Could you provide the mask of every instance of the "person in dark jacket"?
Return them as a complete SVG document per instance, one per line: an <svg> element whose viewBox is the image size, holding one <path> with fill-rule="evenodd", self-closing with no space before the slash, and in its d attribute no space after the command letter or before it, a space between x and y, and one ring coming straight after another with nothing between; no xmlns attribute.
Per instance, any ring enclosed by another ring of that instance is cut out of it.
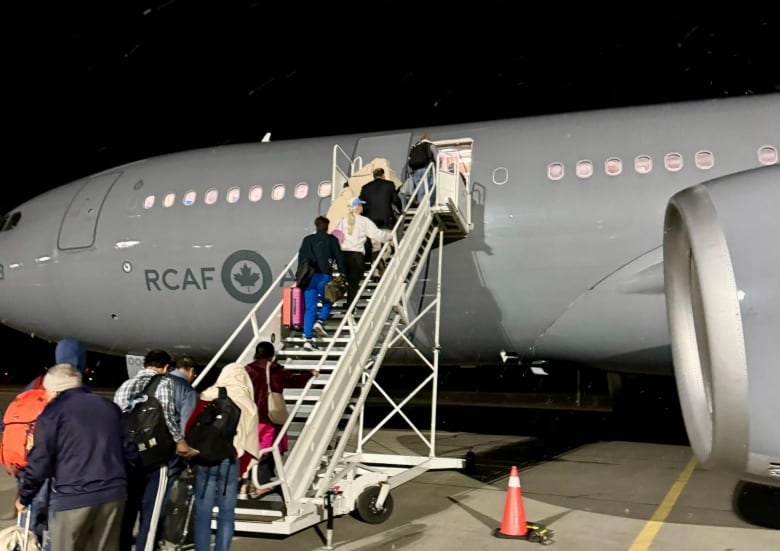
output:
<svg viewBox="0 0 780 551"><path fill-rule="evenodd" d="M385 173L383 168L377 168L372 171L374 179L362 186L359 199L364 202L363 215L373 221L379 229L392 229L395 223L396 217L402 210L402 202L392 181L384 179Z"/></svg>
<svg viewBox="0 0 780 551"><path fill-rule="evenodd" d="M85 345L76 338L64 338L57 342L55 349L55 364L69 364L76 368L83 376L86 370L87 352ZM49 483L46 481L30 505L29 510L31 517L31 529L38 538L39 542L43 543L44 537L44 529L47 512L46 505L49 492ZM43 388L43 382L45 374L41 374L32 380L23 390L38 389ZM46 546L46 551L50 548Z"/></svg>
<svg viewBox="0 0 780 551"><path fill-rule="evenodd" d="M413 185L416 188L425 175L425 183L419 187L415 201L417 203L421 203L426 193L430 190L430 204L435 205L435 190L433 189L433 183L436 165L436 160L438 153L437 147L432 143L429 133L425 132L419 141L415 143L410 152L408 167L412 171ZM429 171L428 168L432 164L434 165Z"/></svg>
<svg viewBox="0 0 780 551"><path fill-rule="evenodd" d="M304 344L304 350L317 350L317 346L312 340L314 330L321 336L327 336L324 325L330 314L333 305L324 299L325 286L332 279L331 262L335 262L340 274L346 274L342 252L337 238L332 235L328 234L329 219L323 216L319 216L314 220L316 232L303 238L298 255L298 264L307 261L312 263L315 271L307 287L303 290L304 300L304 320L303 324ZM322 300L322 306L318 315L317 308L318 300Z"/></svg>
<svg viewBox="0 0 780 551"><path fill-rule="evenodd" d="M257 344L253 362L245 366L253 385L254 398L257 406L259 426L259 446L261 450L270 448L282 427L272 423L268 416L268 385L266 377L266 365L270 362L269 368L272 391L283 393L284 388L303 388L311 378L320 374L317 370L296 371L288 370L274 360L275 350L273 344L267 341L262 341ZM265 452L261 457L258 465L257 478L261 485L270 481L275 465L273 455L269 452ZM285 433L280 440L279 451L282 455L288 448L288 440ZM271 491L271 488L258 488L253 496L258 496ZM246 494L246 489L242 488L242 493Z"/></svg>
<svg viewBox="0 0 780 551"><path fill-rule="evenodd" d="M385 173L383 168L375 168L373 172L374 179L362 186L359 199L364 202L362 214L373 222L380 229L392 229L395 224L397 214L402 212L402 202L392 181L384 179ZM378 254L382 244L374 240L367 240L365 246L365 257L369 263L373 262ZM382 275L384 267L384 261L379 264L377 275Z"/></svg>
<svg viewBox="0 0 780 551"><path fill-rule="evenodd" d="M120 409L109 400L94 394L82 384L81 373L70 364L57 364L48 370L42 384L49 394L50 402L37 420L34 445L28 456L28 465L19 474L20 488L16 506L19 512L25 511L45 481L50 478L52 489L49 499L49 530L53 551L81 551L85 549L118 550L121 521L127 494L127 473L137 456L137 447L131 440Z"/></svg>

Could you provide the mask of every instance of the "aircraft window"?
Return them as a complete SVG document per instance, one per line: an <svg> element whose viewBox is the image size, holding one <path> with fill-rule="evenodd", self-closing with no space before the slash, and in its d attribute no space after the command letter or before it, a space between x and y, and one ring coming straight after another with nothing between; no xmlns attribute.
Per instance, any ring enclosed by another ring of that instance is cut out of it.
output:
<svg viewBox="0 0 780 551"><path fill-rule="evenodd" d="M150 195L145 198L143 208L146 209L151 209L154 205L155 201L155 197L154 195Z"/></svg>
<svg viewBox="0 0 780 551"><path fill-rule="evenodd" d="M714 155L709 151L704 150L696 152L695 157L695 163L698 168L704 170L711 169L714 165Z"/></svg>
<svg viewBox="0 0 780 551"><path fill-rule="evenodd" d="M564 167L562 163L551 163L548 167L547 174L548 172L548 178L552 180L560 180L564 175Z"/></svg>
<svg viewBox="0 0 780 551"><path fill-rule="evenodd" d="M300 199L305 198L308 194L308 184L304 182L299 182L296 186L294 192L295 198Z"/></svg>
<svg viewBox="0 0 780 551"><path fill-rule="evenodd" d="M11 230L17 226L19 222L22 215L21 211L17 211L11 215L3 218L2 223L0 223L0 228L2 228L2 231L6 231Z"/></svg>
<svg viewBox="0 0 780 551"><path fill-rule="evenodd" d="M185 194L183 198L183 205L186 206L190 206L194 204L196 200L197 196L197 194L194 190L190 190L185 193Z"/></svg>
<svg viewBox="0 0 780 551"><path fill-rule="evenodd" d="M503 185L507 183L508 179L508 172L507 168L503 167L498 167L493 170L492 180L495 185Z"/></svg>
<svg viewBox="0 0 780 551"><path fill-rule="evenodd" d="M227 191L226 200L229 204L234 204L238 202L240 198L240 188L236 187L232 187Z"/></svg>
<svg viewBox="0 0 780 551"><path fill-rule="evenodd" d="M667 170L671 172L675 172L680 171L683 167L683 160L682 156L678 153L667 153L664 158L664 163Z"/></svg>
<svg viewBox="0 0 780 551"><path fill-rule="evenodd" d="M616 176L622 173L622 161L618 158L611 158L606 160L605 165L605 171L607 175L612 176Z"/></svg>
<svg viewBox="0 0 780 551"><path fill-rule="evenodd" d="M577 162L575 173L580 178L588 178L592 176L593 172L593 163L589 160L584 160Z"/></svg>
<svg viewBox="0 0 780 551"><path fill-rule="evenodd" d="M318 197L327 197L331 195L332 189L332 183L326 180L319 183L318 189Z"/></svg>
<svg viewBox="0 0 780 551"><path fill-rule="evenodd" d="M217 201L218 197L218 190L214 188L210 188L212 189L207 190L206 195L205 193L204 200L205 204L209 205L213 205Z"/></svg>
<svg viewBox="0 0 780 551"><path fill-rule="evenodd" d="M274 186L272 190L271 198L274 200L280 200L284 198L286 189L284 185L280 184Z"/></svg>
<svg viewBox="0 0 780 551"><path fill-rule="evenodd" d="M640 155L635 158L635 171L640 174L648 174L652 169L652 160L650 156L646 155Z"/></svg>
<svg viewBox="0 0 780 551"><path fill-rule="evenodd" d="M772 146L764 146L759 149L758 154L758 158L759 162L763 165L772 165L778 163L778 152L776 148Z"/></svg>
<svg viewBox="0 0 780 551"><path fill-rule="evenodd" d="M262 190L263 192L262 186L258 185L250 187L249 194L249 198L248 196L250 202L257 202L261 200L262 196Z"/></svg>
<svg viewBox="0 0 780 551"><path fill-rule="evenodd" d="M169 193L164 197L163 202L163 206L167 208L172 206L174 204L175 200L175 194L173 193Z"/></svg>

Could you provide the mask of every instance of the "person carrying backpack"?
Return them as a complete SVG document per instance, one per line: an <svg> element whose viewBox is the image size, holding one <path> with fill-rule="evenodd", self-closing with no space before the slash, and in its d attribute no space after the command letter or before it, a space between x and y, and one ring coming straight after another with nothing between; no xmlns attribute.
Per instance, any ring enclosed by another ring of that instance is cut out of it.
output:
<svg viewBox="0 0 780 551"><path fill-rule="evenodd" d="M133 540L132 533L138 516L139 530L135 542L137 551L150 551L154 549L158 526L166 496L169 462L177 455L188 458L194 453L182 434L180 422L181 415L176 408L173 379L165 375L173 361L165 350L155 349L145 355L144 366L133 378L126 381L118 388L114 396L114 401L125 414L131 433L139 448L139 458L130 477L128 496L122 520L121 551L130 551ZM150 422L154 420L153 426L138 426L139 422Z"/></svg>
<svg viewBox="0 0 780 551"><path fill-rule="evenodd" d="M258 412L255 402L252 381L241 363L232 363L223 367L214 385L203 391L187 426L187 436L192 440L192 444L199 452L192 460L198 465L195 484L194 525L194 537L195 551L210 551L212 510L218 508L215 551L229 551L234 531L234 516L240 478L245 477L252 461L259 457ZM223 426L219 422L228 419Z"/></svg>
<svg viewBox="0 0 780 551"><path fill-rule="evenodd" d="M34 437L37 420L49 402L48 392L43 388L43 377L41 377L38 385L23 391L8 405L3 417L4 428L2 439L0 443L0 461L8 473L13 476L18 476L20 470L27 466L27 457L34 444ZM39 493L31 503L27 513L30 518L30 529L36 536L38 542L42 544L43 540L48 492L48 480L41 485Z"/></svg>
<svg viewBox="0 0 780 551"><path fill-rule="evenodd" d="M34 444L27 458L28 465L19 472L19 495L15 506L19 513L25 512L45 481L51 480L51 490L49 494L49 529L53 550L72 550L76 544L82 549L100 549L106 551L116 551L119 547L119 536L122 510L126 499L128 482L127 474L138 453L125 428L122 413L111 401L92 393L83 385L80 372L70 364L57 364L48 370L44 378L43 385L48 394L49 403L37 419Z"/></svg>
<svg viewBox="0 0 780 551"><path fill-rule="evenodd" d="M425 184L419 187L416 200L418 204L421 202L426 192L433 187L433 179L434 175L436 158L438 153L436 146L431 142L429 133L425 132L419 141L414 144L410 151L408 158L408 166L412 173L414 187L416 188L424 176L429 165L433 163L434 165L425 180ZM435 204L435 190L432 190L430 198L430 205Z"/></svg>

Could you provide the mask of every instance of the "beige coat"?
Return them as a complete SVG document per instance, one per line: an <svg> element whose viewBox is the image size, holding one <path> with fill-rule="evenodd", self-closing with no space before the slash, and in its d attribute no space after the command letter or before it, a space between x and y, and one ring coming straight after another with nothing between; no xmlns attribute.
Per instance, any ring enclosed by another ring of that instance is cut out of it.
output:
<svg viewBox="0 0 780 551"><path fill-rule="evenodd" d="M204 390L200 396L200 400L211 401L218 397L218 387L225 387L228 395L239 408L241 412L236 434L233 443L237 453L237 457L241 457L245 451L255 458L259 457L258 421L258 412L254 398L252 382L242 363L232 363L223 367L214 385Z"/></svg>

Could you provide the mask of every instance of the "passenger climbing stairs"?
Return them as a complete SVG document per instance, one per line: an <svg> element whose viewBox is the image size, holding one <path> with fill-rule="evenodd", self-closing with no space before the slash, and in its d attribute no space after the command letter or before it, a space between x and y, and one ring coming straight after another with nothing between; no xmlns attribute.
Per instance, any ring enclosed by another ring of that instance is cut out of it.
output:
<svg viewBox="0 0 780 551"><path fill-rule="evenodd" d="M319 370L319 376L311 379L303 389L284 389L290 415L282 431L288 435L289 449L283 456L279 450L281 434L270 448L261 451L274 455L277 477L264 486L274 490L260 499L238 501L235 524L237 531L273 534L289 534L348 512L369 523L383 522L393 510L391 490L431 469L455 469L463 467L463 459L436 456L436 405L442 277L442 259L446 243L466 237L471 229L469 197L467 186L458 185L448 194L436 176L437 204L431 207L427 195L418 207L407 208L392 231L392 240L386 243L363 280L353 305L347 305L344 298L335 304L326 328L328 335L314 340L319 350L304 350L302 333L281 326L281 289L283 278L293 272L298 260L294 256L202 373L200 379L213 365L236 361L245 364L251 363L256 344L264 339L275 344L278 361L289 370ZM388 352L411 354L431 369L405 397L392 396L376 379ZM406 455L391 454L372 445L372 438L393 419L403 418L420 440ZM432 395L429 425L419 429L402 409L418 392L428 389ZM367 400L370 396L385 401L387 416L365 427ZM223 358L224 352L251 327L252 337L239 358ZM426 345L416 344L414 333L422 320L434 330ZM428 281L426 273L435 272L437 281ZM385 259L385 271L379 275L380 259ZM262 322L257 313L271 310ZM435 259L439 264L434 270L428 264Z"/></svg>

